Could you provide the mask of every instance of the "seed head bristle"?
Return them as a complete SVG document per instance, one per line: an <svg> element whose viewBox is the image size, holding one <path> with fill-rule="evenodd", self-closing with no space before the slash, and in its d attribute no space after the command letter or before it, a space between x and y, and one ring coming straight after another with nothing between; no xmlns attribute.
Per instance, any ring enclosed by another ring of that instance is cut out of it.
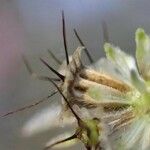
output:
<svg viewBox="0 0 150 150"><path fill-rule="evenodd" d="M76 29L74 29L74 32L78 40L81 45L81 46L85 47L84 50L90 62L93 63L94 62L88 50L85 46L85 45L81 39Z"/></svg>
<svg viewBox="0 0 150 150"><path fill-rule="evenodd" d="M40 59L43 64L44 64L53 72L54 72L63 82L65 77L54 69L44 60L41 58Z"/></svg>
<svg viewBox="0 0 150 150"><path fill-rule="evenodd" d="M62 11L62 27L63 37L64 49L65 47L66 60L67 66L69 63L69 58L67 45L66 36L66 31L65 20L64 11Z"/></svg>
<svg viewBox="0 0 150 150"><path fill-rule="evenodd" d="M0 117L1 118L11 115L15 114L22 111L29 109L42 103L49 100L49 98L56 94L58 92L56 91L53 92L48 96L34 103L20 108L9 112L2 115Z"/></svg>
<svg viewBox="0 0 150 150"><path fill-rule="evenodd" d="M102 23L102 27L103 35L103 43L110 42L108 30L108 28L106 23L103 19Z"/></svg>
<svg viewBox="0 0 150 150"><path fill-rule="evenodd" d="M56 54L51 53L53 52L48 49L48 52L53 59L60 65L63 63L54 55Z"/></svg>

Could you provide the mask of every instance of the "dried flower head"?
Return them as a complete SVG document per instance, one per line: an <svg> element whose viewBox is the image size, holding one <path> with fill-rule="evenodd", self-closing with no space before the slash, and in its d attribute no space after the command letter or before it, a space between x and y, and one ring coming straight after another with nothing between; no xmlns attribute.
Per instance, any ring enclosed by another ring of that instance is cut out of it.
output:
<svg viewBox="0 0 150 150"><path fill-rule="evenodd" d="M78 126L75 133L78 133L78 138L83 142L87 149L90 144L89 149L96 149L98 143L100 149L102 147L105 149L139 149L146 150L150 148L150 130L149 121L150 123L149 114L150 86L149 82L150 76L150 66L148 58L150 58L150 39L148 35L146 35L143 29L137 29L136 34L136 60L131 56L120 50L119 48L107 43L104 46L107 58L103 58L98 61L90 66L84 66L81 61L81 53L84 49L84 47L79 47L73 54L69 63L66 67L66 71L64 75L64 80L59 86L60 90L68 101L70 105L82 120L85 124L84 125L78 122ZM64 123L68 119L73 119L71 114L66 116L66 111L68 115L71 112L66 103L62 103L61 113L59 117L64 119ZM95 137L89 135L89 130ZM97 117L98 122L93 119ZM74 119L71 123L76 122ZM52 145L58 140L56 138L55 142Z"/></svg>

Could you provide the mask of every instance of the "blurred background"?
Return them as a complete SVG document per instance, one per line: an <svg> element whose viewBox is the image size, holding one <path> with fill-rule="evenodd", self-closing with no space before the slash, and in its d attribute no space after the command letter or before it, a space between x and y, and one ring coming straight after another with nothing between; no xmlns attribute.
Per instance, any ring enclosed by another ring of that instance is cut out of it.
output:
<svg viewBox="0 0 150 150"><path fill-rule="evenodd" d="M107 24L110 40L113 43L129 53L134 54L135 47L134 36L135 30L139 27L145 28L146 32L150 33L150 0L68 0L0 0L0 114L2 114L33 102L48 95L52 88L52 86L48 83L31 79L22 61L22 54L26 56L34 69L38 74L53 75L52 73L39 62L39 57L46 59L49 63L57 69L58 67L48 54L46 49L50 49L61 60L65 59L62 36L61 10L64 10L66 20L67 38L70 55L76 49L79 44L73 32L73 28L77 29L85 44L95 61L104 55L103 46L102 23L104 19ZM39 111L48 107L52 103L45 103L26 111L17 113L17 114L3 118L0 118L0 150L41 150L47 141L56 134L56 130L49 130L31 137L26 138L22 136L21 131L22 127L31 116ZM53 100L60 99L59 95L52 98Z"/></svg>

